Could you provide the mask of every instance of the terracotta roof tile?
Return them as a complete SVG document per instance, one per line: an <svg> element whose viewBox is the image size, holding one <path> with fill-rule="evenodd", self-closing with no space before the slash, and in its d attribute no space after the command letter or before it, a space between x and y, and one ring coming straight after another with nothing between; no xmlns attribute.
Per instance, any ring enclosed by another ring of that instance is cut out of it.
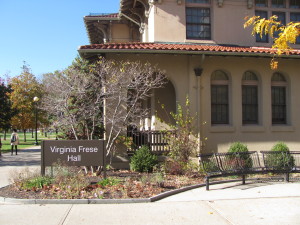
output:
<svg viewBox="0 0 300 225"><path fill-rule="evenodd" d="M103 18L117 18L119 17L119 13L102 14L100 13L92 13L89 15L84 17L93 17L91 18L95 17L100 18L98 17Z"/></svg>
<svg viewBox="0 0 300 225"><path fill-rule="evenodd" d="M158 52L161 51L172 51L195 52L200 51L203 52L213 52L236 53L253 53L268 54L272 54L276 53L276 49L261 47L245 47L231 46L211 45L189 44L181 44L159 43L134 42L136 43L118 43L96 44L80 46L79 50L103 50L112 49L121 51L124 50L154 50ZM300 50L291 50L287 53L290 55L300 55Z"/></svg>

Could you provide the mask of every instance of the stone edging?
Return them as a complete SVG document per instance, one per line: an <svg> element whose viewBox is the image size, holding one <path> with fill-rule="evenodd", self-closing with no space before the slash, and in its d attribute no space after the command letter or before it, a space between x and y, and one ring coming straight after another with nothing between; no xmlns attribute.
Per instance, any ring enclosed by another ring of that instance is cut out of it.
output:
<svg viewBox="0 0 300 225"><path fill-rule="evenodd" d="M193 185L165 192L149 198L133 199L20 199L12 198L0 197L0 202L4 203L21 204L114 204L135 203L149 203L157 201L170 196L176 194L187 191L193 189L206 186L204 185L206 184L195 184L197 185Z"/></svg>

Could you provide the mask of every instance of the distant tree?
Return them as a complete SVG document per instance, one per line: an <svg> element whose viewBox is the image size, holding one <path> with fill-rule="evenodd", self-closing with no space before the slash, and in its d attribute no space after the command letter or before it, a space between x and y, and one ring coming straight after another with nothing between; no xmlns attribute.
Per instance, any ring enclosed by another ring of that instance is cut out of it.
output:
<svg viewBox="0 0 300 225"><path fill-rule="evenodd" d="M290 45L296 43L296 39L300 34L300 22L291 22L286 25L283 24L279 21L277 21L278 17L277 16L273 16L268 19L262 18L258 16L254 16L250 18L244 18L247 20L244 24L245 28L253 25L252 35L258 34L262 37L264 35L270 34L271 38L275 41L271 47L277 50L276 54L279 56L284 53L289 54L289 51L294 48ZM271 62L271 68L275 70L278 66L278 61L273 58Z"/></svg>
<svg viewBox="0 0 300 225"><path fill-rule="evenodd" d="M9 98L9 94L13 91L12 90L11 86L6 84L6 82L2 79L0 77L0 106L1 104L0 111L0 130L4 130L5 133L11 126L11 118L13 117L14 113L14 112L12 109L12 104ZM6 136L4 136L4 139L6 139Z"/></svg>
<svg viewBox="0 0 300 225"><path fill-rule="evenodd" d="M10 80L10 84L13 91L9 94L12 104L12 108L17 112L12 118L11 123L13 127L18 129L22 129L25 134L27 129L33 129L35 126L35 113L34 115L35 109L34 103L33 101L34 97L42 98L42 91L41 84L37 80L30 70L29 66L24 63L22 69L22 73L18 76L14 77ZM24 141L26 141L26 134L24 136Z"/></svg>

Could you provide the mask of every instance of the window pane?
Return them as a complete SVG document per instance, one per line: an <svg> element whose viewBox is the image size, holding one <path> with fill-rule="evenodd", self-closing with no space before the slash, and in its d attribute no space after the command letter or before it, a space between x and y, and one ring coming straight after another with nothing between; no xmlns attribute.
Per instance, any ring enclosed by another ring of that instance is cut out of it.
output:
<svg viewBox="0 0 300 225"><path fill-rule="evenodd" d="M263 34L261 38L260 34L256 34L256 42L268 43L268 35ZM268 18L268 16L267 11L255 11L255 14L256 16L260 16L260 18Z"/></svg>
<svg viewBox="0 0 300 225"><path fill-rule="evenodd" d="M221 71L222 70L218 70L214 72L213 73L211 79L212 80L228 80L228 77L225 72Z"/></svg>
<svg viewBox="0 0 300 225"><path fill-rule="evenodd" d="M186 34L188 39L195 39L210 40L211 38L211 34L210 13L210 9L206 8L186 8L186 23L187 21L186 28Z"/></svg>
<svg viewBox="0 0 300 225"><path fill-rule="evenodd" d="M255 2L255 6L258 7L267 7L268 6L267 1L268 0L256 0Z"/></svg>
<svg viewBox="0 0 300 225"><path fill-rule="evenodd" d="M272 12L272 15L276 15L278 17L277 21L280 21L282 25L285 25L286 23L286 19L285 12Z"/></svg>
<svg viewBox="0 0 300 225"><path fill-rule="evenodd" d="M285 0L272 0L272 7L277 8L285 8L286 6Z"/></svg>
<svg viewBox="0 0 300 225"><path fill-rule="evenodd" d="M278 72L274 73L271 79L271 81L284 82L286 82L286 80L284 76L280 73L276 73Z"/></svg>
<svg viewBox="0 0 300 225"><path fill-rule="evenodd" d="M276 15L278 17L277 21L278 21L283 25L287 24L286 23L286 21L285 12L272 12L272 15ZM275 37L273 38L278 38L279 36L280 31L276 31L278 32L274 32L273 36Z"/></svg>
<svg viewBox="0 0 300 225"><path fill-rule="evenodd" d="M243 124L258 124L258 91L257 86L243 85L242 88L242 102Z"/></svg>
<svg viewBox="0 0 300 225"><path fill-rule="evenodd" d="M211 88L211 123L214 124L228 124L229 118L229 113L228 94L228 85L212 85Z"/></svg>
<svg viewBox="0 0 300 225"><path fill-rule="evenodd" d="M290 0L290 8L300 8L300 0Z"/></svg>
<svg viewBox="0 0 300 225"><path fill-rule="evenodd" d="M246 81L257 81L258 79L255 73L248 71L246 71L243 76L243 80Z"/></svg>
<svg viewBox="0 0 300 225"><path fill-rule="evenodd" d="M286 88L284 87L274 87L273 85L272 90L272 124L286 124Z"/></svg>
<svg viewBox="0 0 300 225"><path fill-rule="evenodd" d="M290 21L293 22L300 22L300 13L291 13L290 16ZM299 35L296 39L296 44L300 44L300 37Z"/></svg>

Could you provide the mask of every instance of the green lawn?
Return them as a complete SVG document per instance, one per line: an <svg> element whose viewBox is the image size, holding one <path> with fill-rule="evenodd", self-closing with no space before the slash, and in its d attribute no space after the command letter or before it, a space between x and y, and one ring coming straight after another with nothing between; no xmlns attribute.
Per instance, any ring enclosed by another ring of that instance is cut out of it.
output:
<svg viewBox="0 0 300 225"><path fill-rule="evenodd" d="M32 138L32 133L26 133L26 143L24 140L24 133L22 132L18 132L20 143L18 146L18 149L30 148L31 146L35 146L35 133ZM11 147L10 142L11 133L7 133L6 136L6 140L4 140L4 133L0 132L0 134L2 145L2 153L10 151ZM52 140L56 138L56 134L55 133L49 134L49 132L46 138L45 135L38 132L38 142L40 146L42 140Z"/></svg>

